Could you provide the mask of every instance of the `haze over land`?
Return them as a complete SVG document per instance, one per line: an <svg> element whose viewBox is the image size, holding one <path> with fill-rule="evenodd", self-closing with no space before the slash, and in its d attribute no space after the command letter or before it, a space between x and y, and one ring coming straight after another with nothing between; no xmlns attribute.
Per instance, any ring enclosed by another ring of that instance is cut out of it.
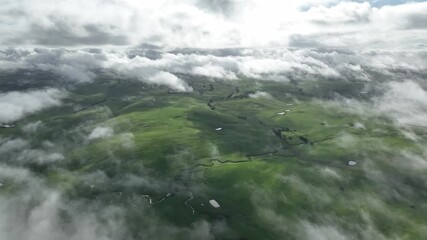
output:
<svg viewBox="0 0 427 240"><path fill-rule="evenodd" d="M388 0L366 1L311 0L295 1L265 0L220 0L140 1L126 0L60 1L2 0L0 10L0 240L30 240L85 239L95 240L154 239L427 239L427 233L427 45L427 1Z"/></svg>

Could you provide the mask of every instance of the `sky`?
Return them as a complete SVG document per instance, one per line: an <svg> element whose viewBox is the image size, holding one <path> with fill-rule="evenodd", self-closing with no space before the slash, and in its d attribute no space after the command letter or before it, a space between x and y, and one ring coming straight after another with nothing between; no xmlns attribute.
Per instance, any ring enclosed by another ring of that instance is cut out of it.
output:
<svg viewBox="0 0 427 240"><path fill-rule="evenodd" d="M313 47L380 49L426 49L427 35L427 1L386 0L360 1L314 0L285 1L281 0L161 0L154 1L142 0L94 0L90 1L78 0L73 1L65 0L50 1L46 0L0 0L0 46L68 48L90 47L133 48L151 46L178 48L225 48L248 47Z"/></svg>
<svg viewBox="0 0 427 240"><path fill-rule="evenodd" d="M165 86L175 91L189 92L193 90L178 74L185 74L230 80L236 80L243 76L263 80L286 81L311 77L333 78L345 80L349 77L366 81L378 80L369 71L374 70L391 76L391 80L405 80L408 76L401 79L393 71L404 69L413 72L411 76L421 83L426 70L427 34L427 1L379 0L368 1L310 0L289 1L275 0L95 0L88 1L79 0L0 0L0 71L39 70L49 72L68 83L85 83L93 81L101 68L117 75L151 84ZM33 112L25 107L11 108L16 103L10 100L1 103L16 112L5 117L3 121L13 121ZM4 95L0 98L13 99L18 95ZM51 99L50 92L41 91L47 94L47 99Z"/></svg>

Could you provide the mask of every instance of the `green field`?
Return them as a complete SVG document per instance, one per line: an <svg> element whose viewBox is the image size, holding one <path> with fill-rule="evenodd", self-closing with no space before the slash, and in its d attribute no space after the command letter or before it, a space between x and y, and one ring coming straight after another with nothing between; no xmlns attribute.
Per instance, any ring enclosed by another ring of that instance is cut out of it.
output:
<svg viewBox="0 0 427 240"><path fill-rule="evenodd" d="M48 187L57 191L71 204L77 201L80 210L97 213L113 207L121 210L117 217L127 228L126 237L140 239L206 239L197 235L197 230L207 227L211 237L218 239L292 239L311 238L320 232L331 239L427 239L427 201L426 168L412 168L402 163L407 155L425 155L426 136L422 129L415 130L417 141L410 139L388 119L373 116L357 114L327 103L334 93L362 100L367 97L358 95L364 84L359 82L305 81L298 84L244 79L233 81L220 81L181 75L194 90L190 93L176 93L162 87L150 86L140 82L123 80L106 75L97 78L95 82L72 87L62 106L35 113L16 123L14 128L0 129L1 139L25 139L32 148L63 153L64 159L48 163L14 160L12 153L0 156L2 164L27 168ZM12 196L28 188L28 183L6 178L0 180L4 185L0 190L1 197ZM111 129L113 133L107 136L94 139L88 137L95 128ZM45 127L30 134L22 130L24 126L41 120ZM65 210L60 218L65 224L72 214ZM96 215L99 221L108 223L111 216ZM257 91L266 92L271 96L253 97ZM214 198L221 207L215 208L208 202ZM356 166L350 166L348 161L356 161ZM46 140L55 145L52 150Z"/></svg>

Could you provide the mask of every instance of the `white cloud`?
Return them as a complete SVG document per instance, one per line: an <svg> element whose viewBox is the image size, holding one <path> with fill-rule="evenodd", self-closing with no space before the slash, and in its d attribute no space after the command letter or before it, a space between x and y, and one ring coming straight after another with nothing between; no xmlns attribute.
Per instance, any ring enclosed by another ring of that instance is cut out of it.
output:
<svg viewBox="0 0 427 240"><path fill-rule="evenodd" d="M271 99L273 97L267 92L258 91L252 94L249 94L249 97L252 98L256 99L263 98Z"/></svg>
<svg viewBox="0 0 427 240"><path fill-rule="evenodd" d="M32 174L29 170L25 168L15 167L4 164L0 164L0 177L4 180L11 180L11 179L15 182L19 183L23 182L27 182L31 180L31 178L30 180ZM4 226L1 223L0 226Z"/></svg>
<svg viewBox="0 0 427 240"><path fill-rule="evenodd" d="M318 23L328 24L345 23L364 23L370 21L371 16L372 12L372 6L367 2L362 3L352 2L342 2L330 8L323 6L319 6L310 8L306 13L311 21Z"/></svg>
<svg viewBox="0 0 427 240"><path fill-rule="evenodd" d="M54 149L47 150L43 149L32 149L30 143L26 140L19 138L14 139L0 139L0 154L7 157L5 159L9 160L16 164L17 163L24 164L31 163L35 163L41 165L52 163L65 159L62 153L57 152L53 152ZM45 148L52 148L53 146L45 146Z"/></svg>
<svg viewBox="0 0 427 240"><path fill-rule="evenodd" d="M401 169L410 170L408 171L417 172L420 174L416 174L414 175L423 176L425 171L426 169L427 171L427 152L425 151L423 155L419 155L409 152L403 152L400 156L396 156L395 160L394 158L393 160L395 165Z"/></svg>
<svg viewBox="0 0 427 240"><path fill-rule="evenodd" d="M54 3L46 0L34 1L28 0L16 1L8 0L3 3L0 12L0 44L5 45L72 46L112 46L136 46L142 43L149 43L163 46L211 48L222 47L258 47L287 46L290 35L314 36L327 46L343 46L352 47L357 45L381 47L376 42L380 41L384 47L396 47L403 46L414 47L425 42L425 13L427 6L426 2L411 3L388 6L374 7L369 4L356 1L320 0L287 1L277 0L267 0L263 1L251 0L244 1L238 0L216 1L195 0L169 1L165 0L153 1L118 0L110 1L94 0L89 3L81 0L73 1L59 0ZM326 34L331 41L322 38L319 34ZM341 39L334 38L333 34L341 34Z"/></svg>
<svg viewBox="0 0 427 240"><path fill-rule="evenodd" d="M28 142L22 139L18 138L16 139L11 139L13 140L7 139L0 139L0 154L5 154L14 151L19 151L28 146Z"/></svg>
<svg viewBox="0 0 427 240"><path fill-rule="evenodd" d="M378 88L381 92L372 97L367 101L361 101L354 99L342 98L337 102L325 102L329 107L328 103L340 107L346 111L370 117L374 116L379 117L385 117L389 119L398 126L407 127L427 127L427 91L414 81L408 80L405 81L391 81L379 84ZM364 126L359 126L360 128Z"/></svg>
<svg viewBox="0 0 427 240"><path fill-rule="evenodd" d="M184 82L180 79L174 75L170 73L162 71L161 71L157 73L149 77L148 76L148 81L155 84L165 85L173 89L184 92L187 91L192 91L192 88L190 87Z"/></svg>
<svg viewBox="0 0 427 240"><path fill-rule="evenodd" d="M266 80L283 81L307 79L308 76L339 79L355 79L363 81L372 81L372 70L387 75L392 79L397 78L396 70L405 69L423 74L427 72L426 65L426 52L422 50L415 51L401 51L379 50L374 51L328 50L303 49L299 50L279 49L239 49L203 51L189 50L187 55L178 51L171 52L138 50L79 50L15 49L11 48L0 52L0 61L4 71L12 71L20 69L50 71L62 79L71 80L78 83L92 81L99 70L111 72L123 78L138 80L150 84L165 86L175 91L192 91L191 87L176 74L200 75L215 78L233 80L244 77ZM149 57L154 51L156 57Z"/></svg>
<svg viewBox="0 0 427 240"><path fill-rule="evenodd" d="M90 207L83 211L77 210L84 208L83 202L74 201L68 201L62 196L60 192L49 188L43 184L43 182L28 173L26 177L30 187L25 188L25 191L21 191L9 196L9 198L0 197L0 231L2 238L7 239L39 240L68 239L84 239L107 240L126 238L125 236L126 226L123 225L123 210L113 206L103 208L98 215ZM67 224L63 222L64 213L67 217ZM95 204L91 204L92 208L100 207ZM102 223L99 218L105 219Z"/></svg>
<svg viewBox="0 0 427 240"><path fill-rule="evenodd" d="M193 74L198 75L206 76L215 78L230 79L237 79L236 75L233 73L224 69L222 66L214 65L210 64L205 64L207 65L193 67L192 72Z"/></svg>
<svg viewBox="0 0 427 240"><path fill-rule="evenodd" d="M54 152L47 152L43 150L37 149L23 149L19 154L16 159L18 161L24 163L28 163L30 162L40 164L40 165L52 163L62 160L66 158L60 153Z"/></svg>
<svg viewBox="0 0 427 240"><path fill-rule="evenodd" d="M398 124L403 125L411 125L427 127L427 91L423 89L420 85L412 81L406 81L402 82L388 82L385 94L375 99L375 108L379 113L389 117Z"/></svg>
<svg viewBox="0 0 427 240"><path fill-rule="evenodd" d="M81 239L102 240L133 239L129 227L128 216L138 208L139 225L143 228L135 231L138 236L146 239L172 239L178 235L185 236L189 239L213 239L213 233L218 232L220 227L203 221L199 221L188 227L180 227L162 221L151 208L146 208L145 198L133 198L132 203L139 205L134 209L121 203L117 204L112 202L104 203L94 199L86 199L67 198L67 194L61 189L54 188L53 184L47 184L44 179L25 168L12 167L7 165L0 165L0 179L6 180L5 184L18 185L15 189L6 195L0 194L0 239L43 240L70 239L74 240ZM80 176L82 181L91 184L103 184L110 179L103 173L99 171L89 176Z"/></svg>
<svg viewBox="0 0 427 240"><path fill-rule="evenodd" d="M127 149L131 149L131 148L135 147L135 140L134 142L135 137L134 134L130 133L122 133L124 134L120 134L119 137L122 146Z"/></svg>
<svg viewBox="0 0 427 240"><path fill-rule="evenodd" d="M323 168L319 171L321 171L321 175L334 179L338 180L342 180L343 178L337 171L331 168L327 167L325 168Z"/></svg>
<svg viewBox="0 0 427 240"><path fill-rule="evenodd" d="M333 226L321 226L309 223L310 222L303 221L301 224L302 229L301 230L301 234L304 239L313 240L345 240L354 239L350 237L349 237Z"/></svg>
<svg viewBox="0 0 427 240"><path fill-rule="evenodd" d="M33 133L42 128L44 128L44 126L43 122L39 120L39 121L34 122L30 123L29 123L21 128L23 129L22 130L26 133Z"/></svg>
<svg viewBox="0 0 427 240"><path fill-rule="evenodd" d="M108 127L97 127L89 134L88 138L89 140L93 140L97 139L106 138L112 137L114 133L114 131L112 128Z"/></svg>
<svg viewBox="0 0 427 240"><path fill-rule="evenodd" d="M0 123L4 123L16 121L21 119L28 115L45 109L50 107L57 106L61 105L61 99L66 96L66 92L58 89L49 88L47 89L39 90L35 90L23 92L14 91L5 93L0 93L0 109L2 109L0 113Z"/></svg>

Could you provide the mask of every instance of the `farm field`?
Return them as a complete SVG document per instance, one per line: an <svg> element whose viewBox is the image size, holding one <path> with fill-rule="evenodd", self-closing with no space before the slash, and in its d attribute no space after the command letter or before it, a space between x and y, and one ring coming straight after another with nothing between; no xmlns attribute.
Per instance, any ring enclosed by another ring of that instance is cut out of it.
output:
<svg viewBox="0 0 427 240"><path fill-rule="evenodd" d="M423 154L426 136L422 129L416 130L417 140L412 140L388 120L374 115L364 115L351 111L329 101L331 92L363 100L369 97L361 93L363 84L359 82L336 83L332 81L292 83L282 83L244 79L233 81L212 80L201 77L181 75L192 88L192 92L175 92L166 88L133 81L126 81L105 75L98 77L94 82L70 87L61 107L53 107L31 115L14 123L13 127L0 129L0 162L17 173L31 175L33 180L17 179L9 175L1 175L0 198L17 199L31 205L53 196L39 193L26 198L26 193L45 188L66 199L56 220L66 226L68 221L75 221L69 206L87 213L107 225L117 221L126 227L126 236L137 238L143 236L152 239L182 239L197 238L198 231L209 226L210 235L218 239L298 239L317 232L327 232L331 238L340 234L337 229L358 239L422 239L427 236L427 216L425 170L411 168L410 164L402 164L405 154ZM7 144L12 141L21 142L21 147L6 151ZM25 157L31 153L39 157Z"/></svg>

